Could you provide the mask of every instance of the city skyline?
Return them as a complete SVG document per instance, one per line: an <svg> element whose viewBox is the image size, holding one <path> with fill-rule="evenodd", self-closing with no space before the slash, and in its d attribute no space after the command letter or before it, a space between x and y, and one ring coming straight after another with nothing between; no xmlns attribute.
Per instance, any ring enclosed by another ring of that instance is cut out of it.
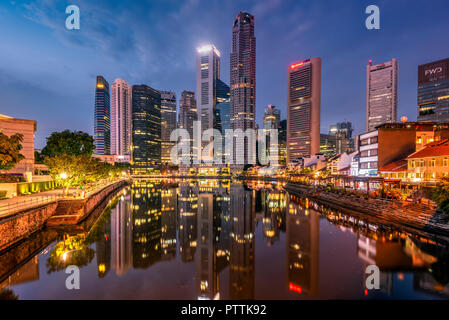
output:
<svg viewBox="0 0 449 320"><path fill-rule="evenodd" d="M19 39L30 39L25 45L2 31L7 46L1 54L4 85L1 92L5 102L1 112L9 116L36 119L39 124L36 134L36 147L41 148L50 132L76 128L93 134L92 84L98 73L110 81L119 77L131 84L145 83L159 90L171 90L179 96L183 90L195 91L195 49L202 44L213 43L222 53L222 74L224 83L229 83L229 60L231 37L229 30L236 13L244 9L256 18L256 38L261 35L257 48L257 111L269 104L278 105L284 118L286 114L285 79L285 66L309 56L318 56L323 59L322 128L327 128L330 124L347 120L354 124L356 135L364 131L365 67L369 59L376 61L387 61L395 57L400 61L398 116L406 115L411 121L417 118L417 69L419 65L445 58L449 44L438 41L445 22L443 13L448 4L442 1L434 1L432 9L419 3L407 4L409 11L402 12L403 1L392 3L379 3L382 14L381 30L369 31L364 26L366 0L356 4L335 4L324 1L314 3L270 1L258 4L250 1L235 3L202 2L194 1L178 6L174 4L162 7L173 21L173 25L163 35L174 41L162 41L156 34L154 39L137 42L139 32L150 30L153 25L144 24L141 30L137 30L137 23L148 15L155 16L162 11L161 5L153 4L150 10L139 12L145 4L126 7L109 5L100 12L123 11L118 22L97 15L95 11L102 3L92 4L80 0L82 25L79 33L66 30L63 23L65 18L63 5L54 7L33 3L26 7L8 2L0 5L1 24L14 25ZM211 24L209 30L201 30L194 19L207 9L218 15L205 17ZM194 15L185 31L177 28L183 16ZM29 89L26 97L21 96L18 83L27 85ZM298 24L298 10L309 14ZM257 112L256 119L260 127L263 120L263 112ZM414 23L418 15L421 21L433 21L418 26ZM25 48L36 52L32 57L22 52ZM280 24L279 15L288 11L292 12L283 17L284 24ZM160 29L162 22L154 18L155 29ZM346 73L339 72L344 58ZM342 32L331 32L336 24ZM340 13L345 13L345 20L340 22ZM166 64L171 73L159 66ZM61 110L61 99L67 102ZM47 68L50 59L54 68ZM401 15L401 19L394 19L395 15ZM182 41L176 42L179 37L185 37ZM276 33L268 31L275 27ZM134 18L134 23L125 24ZM122 38L127 41L114 41ZM33 50L38 45L41 49Z"/></svg>

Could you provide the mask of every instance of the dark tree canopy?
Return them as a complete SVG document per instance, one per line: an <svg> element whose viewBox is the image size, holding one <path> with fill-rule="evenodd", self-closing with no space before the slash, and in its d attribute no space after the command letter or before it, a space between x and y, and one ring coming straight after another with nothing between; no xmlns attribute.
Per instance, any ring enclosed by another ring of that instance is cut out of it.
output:
<svg viewBox="0 0 449 320"><path fill-rule="evenodd" d="M21 142L23 141L23 135L18 133L9 137L0 131L0 170L9 170L14 168L16 164L25 157L19 152L22 148Z"/></svg>
<svg viewBox="0 0 449 320"><path fill-rule="evenodd" d="M95 149L93 137L88 134L84 132L78 131L72 131L67 130L60 132L53 132L47 139L47 143L43 150L41 154L46 157L52 157L60 155L78 156L81 155L92 155Z"/></svg>

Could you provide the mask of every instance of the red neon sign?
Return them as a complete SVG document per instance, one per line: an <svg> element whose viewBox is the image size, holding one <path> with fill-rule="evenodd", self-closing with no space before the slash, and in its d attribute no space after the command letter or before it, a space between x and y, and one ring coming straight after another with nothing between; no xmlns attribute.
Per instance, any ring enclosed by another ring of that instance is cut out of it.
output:
<svg viewBox="0 0 449 320"><path fill-rule="evenodd" d="M293 64L289 67L292 69L295 69L296 68L304 65L304 62L300 62L300 63Z"/></svg>
<svg viewBox="0 0 449 320"><path fill-rule="evenodd" d="M289 283L289 290L292 291L299 293L302 293L302 290L301 286L295 285L297 284Z"/></svg>

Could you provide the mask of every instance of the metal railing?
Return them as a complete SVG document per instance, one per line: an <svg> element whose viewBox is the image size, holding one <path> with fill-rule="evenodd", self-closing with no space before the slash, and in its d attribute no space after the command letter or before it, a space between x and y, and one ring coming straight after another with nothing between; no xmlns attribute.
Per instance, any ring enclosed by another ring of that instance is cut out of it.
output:
<svg viewBox="0 0 449 320"><path fill-rule="evenodd" d="M100 181L94 184L90 184L86 186L82 189L74 188L69 188L64 196L62 189L55 189L54 191L60 194L56 194L47 196L36 194L31 196L17 197L13 199L15 200L9 199L5 200L5 204L0 201L0 217L22 210L53 202L57 200L66 199L82 199L86 198L110 185L119 181L114 179L110 179L106 180Z"/></svg>
<svg viewBox="0 0 449 320"><path fill-rule="evenodd" d="M10 200L2 205L0 201L0 216L2 216L16 212L22 210L40 205L50 203L62 198L62 195L41 196L37 195L33 197L21 198L19 197L13 201Z"/></svg>

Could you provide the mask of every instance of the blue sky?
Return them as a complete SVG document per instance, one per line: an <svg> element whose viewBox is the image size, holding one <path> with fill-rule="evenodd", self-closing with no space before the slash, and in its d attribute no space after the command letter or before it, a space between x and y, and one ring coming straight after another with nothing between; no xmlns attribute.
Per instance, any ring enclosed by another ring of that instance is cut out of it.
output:
<svg viewBox="0 0 449 320"><path fill-rule="evenodd" d="M397 57L399 65L399 116L406 115L411 120L416 120L417 65L449 57L449 2L445 0L391 0L387 1L339 0L220 0L179 0L141 1L104 0L61 1L53 0L20 1L1 0L0 5L0 113L21 118L37 120L36 148L44 147L47 135L54 131L67 129L93 132L94 87L96 74L102 74L111 84L117 76L132 84L146 84L158 89L175 91L179 98L183 90L195 90L195 47L212 42L221 52L221 79L229 84L229 61L232 20L239 11L246 10L255 16L257 94L256 98L257 120L261 124L265 106L272 103L282 110L282 118L286 117L286 69L289 64L312 57L322 57L322 73L321 132L327 132L330 124L345 120L352 121L358 134L364 130L366 65L370 58L377 64ZM81 29L69 31L65 27L65 7L70 4L79 5L81 13ZM365 8L371 4L379 5L381 30L366 30L365 25Z"/></svg>

